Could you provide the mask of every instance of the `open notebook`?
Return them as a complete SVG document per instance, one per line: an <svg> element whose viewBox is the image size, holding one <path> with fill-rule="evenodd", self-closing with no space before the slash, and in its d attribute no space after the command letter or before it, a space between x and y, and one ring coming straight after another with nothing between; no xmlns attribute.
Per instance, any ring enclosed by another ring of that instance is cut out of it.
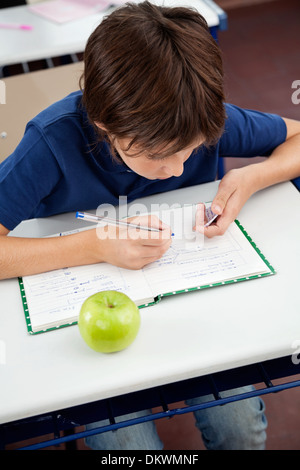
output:
<svg viewBox="0 0 300 470"><path fill-rule="evenodd" d="M192 232L195 206L190 210L179 208L161 212L159 218L171 225L175 235L171 246L161 259L138 271L119 268L106 263L55 270L46 273L19 278L21 293L27 326L29 333L39 333L51 329L76 323L82 303L89 296L101 290L116 290L124 292L140 307L151 305L159 301L162 297L267 276L275 273L274 269L262 254L238 221L233 222L223 236L209 239Z"/></svg>

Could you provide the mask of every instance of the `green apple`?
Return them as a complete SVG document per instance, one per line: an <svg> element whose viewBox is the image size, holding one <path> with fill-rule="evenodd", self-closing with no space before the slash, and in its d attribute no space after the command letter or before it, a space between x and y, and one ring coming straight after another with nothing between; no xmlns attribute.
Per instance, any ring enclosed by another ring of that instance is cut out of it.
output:
<svg viewBox="0 0 300 470"><path fill-rule="evenodd" d="M137 336L140 326L140 315L138 307L128 296L121 292L109 290L99 292L87 298L82 305L79 315L78 323L80 334L89 347L98 352L109 353L123 350L131 344Z"/></svg>

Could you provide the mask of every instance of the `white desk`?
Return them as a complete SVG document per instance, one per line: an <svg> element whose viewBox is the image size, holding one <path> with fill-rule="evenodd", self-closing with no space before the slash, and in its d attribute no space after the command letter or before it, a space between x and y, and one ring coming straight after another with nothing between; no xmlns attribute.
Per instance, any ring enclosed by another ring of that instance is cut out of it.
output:
<svg viewBox="0 0 300 470"><path fill-rule="evenodd" d="M253 196L242 210L239 219L267 258L277 271L276 276L165 298L159 304L141 310L141 328L137 338L128 349L116 354L106 355L94 352L87 347L81 338L76 325L30 337L27 332L17 279L0 281L1 310L0 315L1 364L0 411L0 423L6 422L143 389L292 354L294 341L300 338L299 292L300 232L300 194L291 183L284 183L265 190ZM24 222L15 230L14 235L41 236L78 227L74 214ZM200 186L153 196L140 200L146 203L190 203L200 200L212 200L218 183L214 182Z"/></svg>
<svg viewBox="0 0 300 470"><path fill-rule="evenodd" d="M37 15L30 11L29 6L21 6L3 9L0 9L0 23L17 23L28 24L34 26L32 31L0 29L0 66L46 58L59 56L83 51L87 40L91 33L102 20L105 15L113 10L112 8L104 12L99 12L68 23L61 24L57 24ZM184 2L183 0L167 0L163 2L158 0L157 4L172 5L189 5L195 8L205 17L210 27L219 26L219 17L223 18L225 14L219 7L209 0L196 0Z"/></svg>

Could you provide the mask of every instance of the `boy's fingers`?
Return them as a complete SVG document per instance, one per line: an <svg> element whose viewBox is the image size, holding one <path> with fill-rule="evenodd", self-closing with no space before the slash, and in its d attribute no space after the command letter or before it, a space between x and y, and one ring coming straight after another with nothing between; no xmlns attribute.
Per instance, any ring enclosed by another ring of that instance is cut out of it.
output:
<svg viewBox="0 0 300 470"><path fill-rule="evenodd" d="M132 223L136 225L144 226L161 230L170 230L170 226L160 220L156 215L153 215L149 214L151 215L140 216L136 216L126 219L127 222Z"/></svg>
<svg viewBox="0 0 300 470"><path fill-rule="evenodd" d="M208 226L204 228L204 233L207 238L211 238L215 236L219 236L224 234L228 228L232 221L232 217L228 214L225 215L225 211L224 214L220 215L216 220L215 222Z"/></svg>
<svg viewBox="0 0 300 470"><path fill-rule="evenodd" d="M211 205L211 209L215 215L216 214L221 215L223 212L226 206L228 200L232 195L232 191L228 191L228 189L219 187L218 191Z"/></svg>
<svg viewBox="0 0 300 470"><path fill-rule="evenodd" d="M145 227L149 227L149 230L134 228L129 227L128 232L128 237L132 239L138 240L139 239L143 240L143 245L158 245L158 246L171 239L171 231L170 226L162 222L157 216L153 215L147 215L143 216L136 216L126 220L134 225ZM157 230L150 230L155 229Z"/></svg>

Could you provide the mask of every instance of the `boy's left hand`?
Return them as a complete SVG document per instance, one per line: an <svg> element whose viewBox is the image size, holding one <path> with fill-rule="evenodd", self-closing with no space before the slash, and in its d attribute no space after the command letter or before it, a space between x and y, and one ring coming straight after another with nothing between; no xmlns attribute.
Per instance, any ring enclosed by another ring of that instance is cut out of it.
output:
<svg viewBox="0 0 300 470"><path fill-rule="evenodd" d="M217 219L210 225L204 228L206 222L205 217L204 204L199 204L197 209L194 229L202 233L209 238L218 235L223 235L231 223L235 220L244 204L255 191L256 189L254 185L255 178L254 174L256 171L255 165L250 165L246 167L231 170L224 176L219 185L218 191L211 205L211 210L218 215Z"/></svg>

